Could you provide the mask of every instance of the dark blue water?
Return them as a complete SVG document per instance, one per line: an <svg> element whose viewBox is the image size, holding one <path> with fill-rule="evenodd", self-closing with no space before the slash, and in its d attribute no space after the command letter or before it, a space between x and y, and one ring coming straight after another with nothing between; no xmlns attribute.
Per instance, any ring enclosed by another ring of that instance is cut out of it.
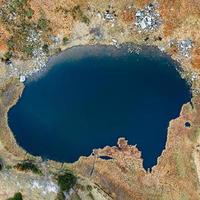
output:
<svg viewBox="0 0 200 200"><path fill-rule="evenodd" d="M157 158L165 147L168 123L171 119L176 118L179 114L182 104L190 101L191 96L187 85L185 81L181 79L175 68L175 64L166 56L161 55L156 51L144 52L139 55L135 54L124 54L124 50L109 53L104 47L93 50L89 47L86 51L82 48L73 50L68 54L64 54L52 62L54 66L46 75L37 81L33 81L27 84L21 99L9 112L9 124L15 135L18 143L28 151L35 155L40 155L46 158L62 161L72 162L77 160L82 155L89 155L92 151L92 149L116 144L118 137L126 137L130 144L137 144L140 151L141 149L145 168L151 167L156 164ZM84 55L85 51L85 56L75 59L78 55Z"/></svg>

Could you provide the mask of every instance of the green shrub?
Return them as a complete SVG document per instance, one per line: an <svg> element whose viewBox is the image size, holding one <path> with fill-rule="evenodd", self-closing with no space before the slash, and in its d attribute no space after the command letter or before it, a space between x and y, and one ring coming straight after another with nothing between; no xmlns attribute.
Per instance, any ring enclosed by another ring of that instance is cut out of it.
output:
<svg viewBox="0 0 200 200"><path fill-rule="evenodd" d="M34 13L34 11L30 8L28 8L25 13L26 16L30 19L31 19Z"/></svg>
<svg viewBox="0 0 200 200"><path fill-rule="evenodd" d="M32 54L34 49L33 45L29 45L27 44L24 48L24 52L29 56L33 55Z"/></svg>
<svg viewBox="0 0 200 200"><path fill-rule="evenodd" d="M7 45L9 49L13 49L15 44L14 43L13 39L12 38L7 41Z"/></svg>
<svg viewBox="0 0 200 200"><path fill-rule="evenodd" d="M3 168L3 161L0 157L0 172Z"/></svg>
<svg viewBox="0 0 200 200"><path fill-rule="evenodd" d="M23 200L22 195L19 191L18 193L14 193L16 194L12 197L6 200Z"/></svg>
<svg viewBox="0 0 200 200"><path fill-rule="evenodd" d="M90 22L89 18L85 15L83 15L81 19L82 22L87 24L91 23Z"/></svg>
<svg viewBox="0 0 200 200"><path fill-rule="evenodd" d="M12 52L10 51L8 51L8 52L4 54L4 58L5 60L9 60L12 56Z"/></svg>
<svg viewBox="0 0 200 200"><path fill-rule="evenodd" d="M66 171L62 174L58 175L57 179L58 183L59 186L61 191L67 191L67 192L75 185L77 181L77 177L70 171Z"/></svg>
<svg viewBox="0 0 200 200"><path fill-rule="evenodd" d="M21 171L31 171L36 174L42 175L42 173L40 169L33 163L30 161L24 161L20 163L19 163L13 167L15 167L15 168Z"/></svg>
<svg viewBox="0 0 200 200"><path fill-rule="evenodd" d="M67 37L63 37L63 44L65 45L68 41L69 39Z"/></svg>
<svg viewBox="0 0 200 200"><path fill-rule="evenodd" d="M91 185L87 185L87 187L86 187L88 191L92 192L90 191L92 191L92 186Z"/></svg>
<svg viewBox="0 0 200 200"><path fill-rule="evenodd" d="M10 10L14 12L17 10L15 9L20 9L27 4L27 0L13 0L11 4L10 5Z"/></svg>
<svg viewBox="0 0 200 200"><path fill-rule="evenodd" d="M44 44L42 47L43 51L47 54L49 53L49 48L48 44Z"/></svg>
<svg viewBox="0 0 200 200"><path fill-rule="evenodd" d="M43 17L41 17L38 21L38 28L41 30L46 30L48 26L48 20Z"/></svg>

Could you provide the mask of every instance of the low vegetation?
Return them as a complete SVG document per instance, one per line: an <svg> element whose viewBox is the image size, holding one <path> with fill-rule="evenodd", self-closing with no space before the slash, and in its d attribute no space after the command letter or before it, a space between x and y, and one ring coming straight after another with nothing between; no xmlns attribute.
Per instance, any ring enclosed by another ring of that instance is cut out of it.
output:
<svg viewBox="0 0 200 200"><path fill-rule="evenodd" d="M13 46L15 46L13 38L12 37L7 41L7 45L10 51L11 50L15 47Z"/></svg>
<svg viewBox="0 0 200 200"><path fill-rule="evenodd" d="M60 191L57 195L56 200L65 200L65 197L64 193Z"/></svg>
<svg viewBox="0 0 200 200"><path fill-rule="evenodd" d="M89 196L91 200L95 200L95 199L92 193L90 191L88 195Z"/></svg>
<svg viewBox="0 0 200 200"><path fill-rule="evenodd" d="M69 37L64 37L63 40L63 44L66 45L69 39L67 38Z"/></svg>
<svg viewBox="0 0 200 200"><path fill-rule="evenodd" d="M196 142L198 139L200 135L200 128L199 128L191 134L189 134L189 138L192 142Z"/></svg>
<svg viewBox="0 0 200 200"><path fill-rule="evenodd" d="M65 17L70 14L71 14L74 20L78 20L84 23L89 24L90 22L89 18L84 14L83 10L82 10L80 5L77 5L75 6L71 9L67 10L69 9L64 8L61 6L56 8L56 12L61 12L63 13Z"/></svg>
<svg viewBox="0 0 200 200"><path fill-rule="evenodd" d="M38 21L38 25L37 25L39 29L43 31L47 29L49 22L43 15L41 18L40 16L40 19Z"/></svg>
<svg viewBox="0 0 200 200"><path fill-rule="evenodd" d="M29 18L27 19L31 19L34 13L34 11L30 8L28 8L25 13L25 15Z"/></svg>
<svg viewBox="0 0 200 200"><path fill-rule="evenodd" d="M67 192L75 185L77 181L77 177L70 171L69 170L65 170L65 171L57 176L58 185L59 185L61 191L65 191Z"/></svg>
<svg viewBox="0 0 200 200"><path fill-rule="evenodd" d="M49 45L48 44L44 44L42 47L44 53L45 52L47 54L49 54Z"/></svg>
<svg viewBox="0 0 200 200"><path fill-rule="evenodd" d="M23 200L22 194L19 192L18 193L14 193L16 194L12 197L7 199L8 200Z"/></svg>
<svg viewBox="0 0 200 200"><path fill-rule="evenodd" d="M30 171L36 174L42 175L42 171L38 168L39 167L32 162L32 161L27 160L22 162L14 166L15 168L21 171L25 171L26 172Z"/></svg>
<svg viewBox="0 0 200 200"><path fill-rule="evenodd" d="M0 172L3 168L3 161L0 157Z"/></svg>
<svg viewBox="0 0 200 200"><path fill-rule="evenodd" d="M12 58L12 53L13 52L9 51L5 53L2 59L2 61L6 61L10 60L11 56Z"/></svg>
<svg viewBox="0 0 200 200"><path fill-rule="evenodd" d="M92 187L91 185L87 185L87 187L86 187L89 192L91 192L93 188Z"/></svg>
<svg viewBox="0 0 200 200"><path fill-rule="evenodd" d="M178 152L174 152L173 156L174 162L175 160L176 167L177 173L176 171L177 175L179 175L181 177L185 177L187 175L186 170L186 165L184 163L185 158L186 160L185 155L183 155L179 152L181 151L176 151Z"/></svg>
<svg viewBox="0 0 200 200"><path fill-rule="evenodd" d="M84 23L89 24L90 20L89 19L83 12L80 6L78 4L76 7L75 5L71 11L73 19L78 20L79 20Z"/></svg>
<svg viewBox="0 0 200 200"><path fill-rule="evenodd" d="M75 185L77 181L77 177L70 171L69 170L65 170L60 173L61 174L56 175L56 179L58 184L60 188L60 190L58 194L57 195L56 200L65 200L65 197L64 192L69 192L70 189Z"/></svg>

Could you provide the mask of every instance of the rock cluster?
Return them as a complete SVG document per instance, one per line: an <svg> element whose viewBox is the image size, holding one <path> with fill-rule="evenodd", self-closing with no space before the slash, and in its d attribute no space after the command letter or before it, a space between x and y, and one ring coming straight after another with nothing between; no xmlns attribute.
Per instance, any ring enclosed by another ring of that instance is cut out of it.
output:
<svg viewBox="0 0 200 200"><path fill-rule="evenodd" d="M180 52L182 56L187 57L187 58L190 57L190 51L192 48L192 41L189 39L186 39L179 41L178 46Z"/></svg>
<svg viewBox="0 0 200 200"><path fill-rule="evenodd" d="M141 9L137 11L135 15L136 19L136 20L135 24L139 32L143 32L152 31L159 27L161 24L161 19L160 15L157 11L156 8L156 4L149 4L149 5L144 7L144 9Z"/></svg>

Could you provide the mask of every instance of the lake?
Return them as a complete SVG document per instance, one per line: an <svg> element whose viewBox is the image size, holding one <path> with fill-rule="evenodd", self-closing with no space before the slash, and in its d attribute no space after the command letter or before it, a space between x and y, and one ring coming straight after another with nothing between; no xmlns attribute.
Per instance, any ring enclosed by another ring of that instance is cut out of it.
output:
<svg viewBox="0 0 200 200"><path fill-rule="evenodd" d="M18 143L26 150L32 154L59 161L74 162L82 155L86 156L90 155L93 149L103 147L107 145L111 146L116 145L118 137L125 137L129 142L129 144L136 144L140 151L141 149L145 169L150 168L157 163L157 157L160 156L165 146L169 121L179 116L182 105L191 99L190 89L185 80L181 79L180 75L176 69L179 66L167 56L155 49L145 47L139 55L135 53L129 54L126 47L119 50L111 47L96 46L94 47L75 47L52 58L49 62L49 70L42 76L36 80L29 81L25 83L26 87L20 100L8 113L9 125L15 136Z"/></svg>

